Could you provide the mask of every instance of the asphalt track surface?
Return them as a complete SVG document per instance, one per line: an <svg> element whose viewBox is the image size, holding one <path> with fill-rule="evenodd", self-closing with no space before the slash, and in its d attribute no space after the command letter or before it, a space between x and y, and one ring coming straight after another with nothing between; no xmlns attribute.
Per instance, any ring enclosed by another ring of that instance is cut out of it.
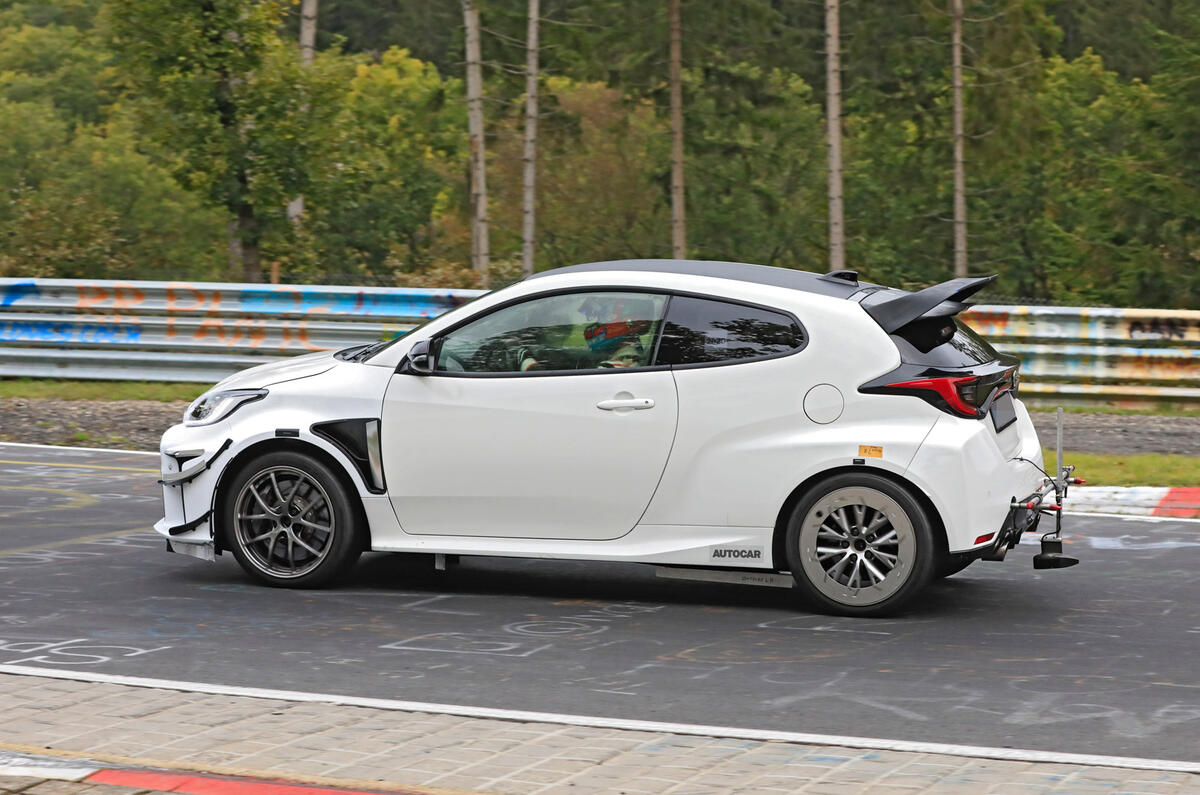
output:
<svg viewBox="0 0 1200 795"><path fill-rule="evenodd" d="M164 542L148 529L160 515L155 457L130 453L0 446L0 664L377 698L685 723L1065 752L1200 761L1200 669L1200 523L1068 516L1067 530L1082 565L1066 570L1035 572L1029 561L1037 546L1021 546L1002 564L979 563L933 586L904 617L885 620L840 619L806 613L789 590L659 580L650 566L470 557L440 573L420 556L367 554L348 585L323 591L277 590L251 584L228 554L211 563L164 552Z"/></svg>

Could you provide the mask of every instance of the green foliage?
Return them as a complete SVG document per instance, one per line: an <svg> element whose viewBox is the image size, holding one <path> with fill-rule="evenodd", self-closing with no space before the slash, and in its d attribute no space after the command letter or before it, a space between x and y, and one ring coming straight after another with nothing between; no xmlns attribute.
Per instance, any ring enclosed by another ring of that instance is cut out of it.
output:
<svg viewBox="0 0 1200 795"><path fill-rule="evenodd" d="M665 191L659 181L668 161L666 125L646 102L627 103L617 90L596 82L576 82L560 76L546 79L541 104L555 111L540 129L539 176L537 198L537 260L539 268L558 267L588 261L669 255L669 214ZM519 106L499 127L488 170L494 208L493 247L498 256L519 256L522 212L522 141Z"/></svg>
<svg viewBox="0 0 1200 795"><path fill-rule="evenodd" d="M336 262L342 273L358 270L373 275L385 275L395 270L407 271L428 264L435 213L445 209L463 161L465 113L458 81L443 81L433 66L413 58L404 50L390 49L375 63L358 63L331 126L334 140L329 143L338 155L323 161L313 179L311 226L321 261Z"/></svg>
<svg viewBox="0 0 1200 795"><path fill-rule="evenodd" d="M823 118L807 84L795 74L776 69L769 72L746 62L712 63L705 69L688 71L686 83L689 100L685 121L693 152L686 165L691 185L687 207L693 230L689 238L690 254L706 259L741 261L817 269L825 258L826 221L823 149L811 145L822 138Z"/></svg>
<svg viewBox="0 0 1200 795"><path fill-rule="evenodd" d="M438 283L465 279L470 246L459 2L321 0L316 63L301 64L295 40L299 4L291 0L0 0L0 274L253 279L274 262L288 280ZM1000 293L1081 304L1200 306L1200 13L1193 4L1160 0L965 0L968 216L971 271L1002 273ZM808 0L683 0L688 243L691 256L823 269L826 256L824 8ZM537 266L543 268L596 259L669 255L669 153L666 4L631 0L542 0ZM950 277L952 254L950 24L945 0L842 3L844 172L848 264L876 282L916 285ZM525 0L483 0L492 254L504 275L520 253ZM284 207L302 194L305 213L293 222ZM241 245L246 269L230 263L230 242Z"/></svg>

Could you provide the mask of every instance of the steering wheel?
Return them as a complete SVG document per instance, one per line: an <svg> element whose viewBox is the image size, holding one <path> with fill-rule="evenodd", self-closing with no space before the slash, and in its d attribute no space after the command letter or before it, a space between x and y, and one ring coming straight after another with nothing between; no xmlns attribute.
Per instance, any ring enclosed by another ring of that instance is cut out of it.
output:
<svg viewBox="0 0 1200 795"><path fill-rule="evenodd" d="M509 357L510 347L504 339L491 339L479 347L472 357L472 361L475 366L474 370L480 372L510 372L518 368L513 367Z"/></svg>

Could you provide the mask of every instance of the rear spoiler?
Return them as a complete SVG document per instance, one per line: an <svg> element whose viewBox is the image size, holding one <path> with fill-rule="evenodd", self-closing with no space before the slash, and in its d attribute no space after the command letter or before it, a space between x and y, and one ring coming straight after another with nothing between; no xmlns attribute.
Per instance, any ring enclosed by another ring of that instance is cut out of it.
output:
<svg viewBox="0 0 1200 795"><path fill-rule="evenodd" d="M997 279L997 274L984 277L958 278L926 288L915 293L903 292L863 306L865 310L889 335L911 322L923 316L944 316L956 314L967 306L962 302Z"/></svg>

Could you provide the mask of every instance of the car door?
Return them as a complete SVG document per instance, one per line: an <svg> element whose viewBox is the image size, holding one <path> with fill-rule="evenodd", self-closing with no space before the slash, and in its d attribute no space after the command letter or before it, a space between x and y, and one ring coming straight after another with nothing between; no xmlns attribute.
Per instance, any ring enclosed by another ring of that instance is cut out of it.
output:
<svg viewBox="0 0 1200 795"><path fill-rule="evenodd" d="M385 396L382 423L384 467L390 497L401 527L409 534L596 540L618 538L634 528L653 496L671 449L677 418L676 391L670 368L649 366L667 301L666 295L633 292L597 291L541 295L488 312L432 340L435 371L428 375L394 374Z"/></svg>

